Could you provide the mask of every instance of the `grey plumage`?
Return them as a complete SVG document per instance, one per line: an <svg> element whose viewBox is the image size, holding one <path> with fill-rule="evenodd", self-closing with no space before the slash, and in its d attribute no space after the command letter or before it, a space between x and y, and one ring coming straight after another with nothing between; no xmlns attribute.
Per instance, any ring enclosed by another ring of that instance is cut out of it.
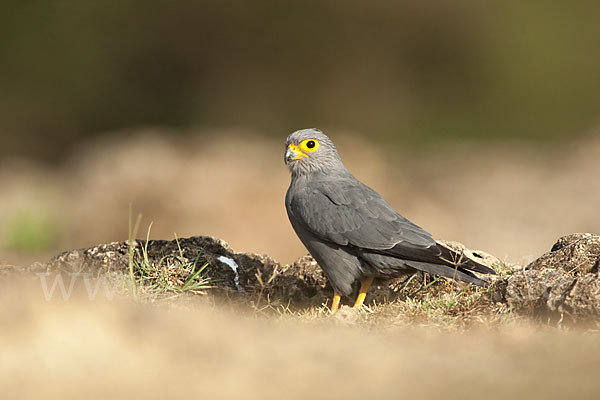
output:
<svg viewBox="0 0 600 400"><path fill-rule="evenodd" d="M491 269L438 244L429 233L400 215L376 192L356 179L344 166L332 141L318 129L305 129L290 134L286 141L285 160L291 172L291 183L288 189L285 202L289 219L299 238L324 271L336 293L351 295L353 281L367 277L391 278L418 271L423 271L483 286L487 283L470 272L495 273Z"/></svg>

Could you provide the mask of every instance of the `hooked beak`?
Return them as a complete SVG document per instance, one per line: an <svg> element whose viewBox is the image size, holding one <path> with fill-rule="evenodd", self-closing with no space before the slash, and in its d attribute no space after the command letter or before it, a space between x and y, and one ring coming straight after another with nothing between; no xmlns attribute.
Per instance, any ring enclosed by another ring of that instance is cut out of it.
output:
<svg viewBox="0 0 600 400"><path fill-rule="evenodd" d="M284 157L284 162L287 164L291 162L299 159L303 157L309 157L301 151L296 145L292 144L290 144L286 150Z"/></svg>

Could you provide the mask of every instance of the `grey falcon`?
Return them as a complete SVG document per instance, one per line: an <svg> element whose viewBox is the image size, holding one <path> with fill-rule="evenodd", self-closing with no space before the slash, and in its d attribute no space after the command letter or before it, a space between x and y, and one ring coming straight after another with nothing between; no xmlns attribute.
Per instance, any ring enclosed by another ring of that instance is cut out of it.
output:
<svg viewBox="0 0 600 400"><path fill-rule="evenodd" d="M298 237L325 273L334 291L331 313L337 312L342 295L349 296L353 293L352 284L359 279L362 285L353 308L361 308L367 292L374 278L388 279L421 271L486 287L488 283L478 277L470 271L494 275L494 270L437 243L429 233L399 214L375 191L358 180L345 168L332 141L319 129L302 129L294 132L287 137L284 159L291 173L291 182L286 194L285 203L290 222Z"/></svg>

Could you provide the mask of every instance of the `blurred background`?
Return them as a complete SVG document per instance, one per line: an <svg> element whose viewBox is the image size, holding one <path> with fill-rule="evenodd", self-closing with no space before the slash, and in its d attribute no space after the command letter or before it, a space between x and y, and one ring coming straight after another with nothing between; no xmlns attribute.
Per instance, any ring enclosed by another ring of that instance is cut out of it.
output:
<svg viewBox="0 0 600 400"><path fill-rule="evenodd" d="M143 216L141 237L153 221L151 237L165 239L194 235L217 235L238 250L267 253L286 263L305 253L290 227L282 203L289 179L283 161L283 142L288 133L301 128L320 127L334 139L349 170L377 190L400 212L441 239L456 240L514 262L527 262L547 250L560 235L581 231L599 232L600 97L599 2L561 2L389 1L306 1L294 4L275 1L139 1L104 2L3 0L0 11L0 263L26 263L43 260L61 250L127 239L128 205Z"/></svg>

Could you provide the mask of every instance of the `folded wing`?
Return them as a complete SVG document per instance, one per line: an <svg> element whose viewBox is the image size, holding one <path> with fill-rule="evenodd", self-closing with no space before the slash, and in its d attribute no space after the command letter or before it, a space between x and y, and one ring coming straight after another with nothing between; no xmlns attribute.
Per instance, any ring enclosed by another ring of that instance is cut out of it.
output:
<svg viewBox="0 0 600 400"><path fill-rule="evenodd" d="M320 239L342 246L348 246L364 251L405 260L410 260L419 263L428 263L455 267L459 265L463 269L486 273L495 273L491 269L465 257L437 243L429 233L397 213L378 193L357 180L330 181L314 183L295 195L291 202L292 211L305 228Z"/></svg>

